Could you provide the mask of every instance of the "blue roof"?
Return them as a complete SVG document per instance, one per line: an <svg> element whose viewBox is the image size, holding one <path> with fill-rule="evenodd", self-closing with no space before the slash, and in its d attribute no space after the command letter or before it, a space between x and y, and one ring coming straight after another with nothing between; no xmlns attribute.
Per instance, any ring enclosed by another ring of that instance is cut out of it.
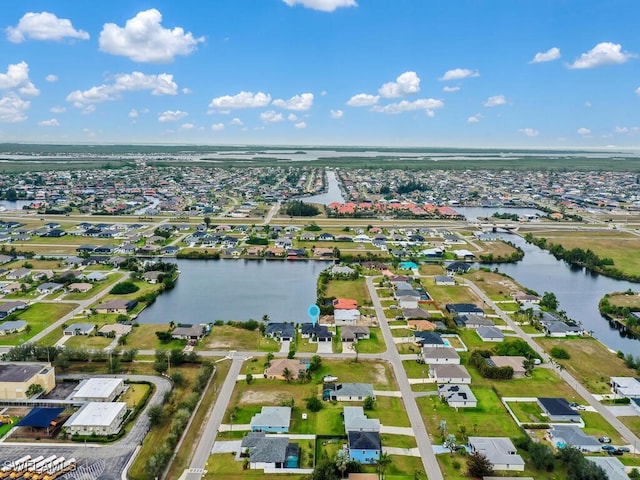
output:
<svg viewBox="0 0 640 480"><path fill-rule="evenodd" d="M30 411L18 424L20 426L25 426L41 428L49 427L51 423L64 409L62 408L47 408L37 407Z"/></svg>

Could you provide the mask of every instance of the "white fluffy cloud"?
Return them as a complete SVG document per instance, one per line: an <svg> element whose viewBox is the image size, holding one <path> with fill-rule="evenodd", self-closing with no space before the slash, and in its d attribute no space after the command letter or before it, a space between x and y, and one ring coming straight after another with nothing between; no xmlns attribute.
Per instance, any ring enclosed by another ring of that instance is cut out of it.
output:
<svg viewBox="0 0 640 480"><path fill-rule="evenodd" d="M347 101L346 105L351 106L357 107L368 106L374 105L378 103L380 97L377 95L373 95L362 93L353 96Z"/></svg>
<svg viewBox="0 0 640 480"><path fill-rule="evenodd" d="M129 74L119 74L115 76L113 83L96 86L84 91L78 90L72 92L67 96L66 100L72 103L78 108L84 108L86 105L95 104L118 99L124 92L135 91L150 90L152 95L158 96L165 95L176 95L178 87L173 79L173 75L164 73L156 75L147 75L140 72L133 72Z"/></svg>
<svg viewBox="0 0 640 480"><path fill-rule="evenodd" d="M303 129L307 127L307 126L306 122L302 121L300 122L296 123L295 122L294 127L298 129Z"/></svg>
<svg viewBox="0 0 640 480"><path fill-rule="evenodd" d="M519 129L518 131L529 137L534 137L539 135L539 131L535 129L531 128L521 128L523 129Z"/></svg>
<svg viewBox="0 0 640 480"><path fill-rule="evenodd" d="M127 21L123 28L113 23L104 23L99 40L100 50L109 54L125 56L136 62L166 63L173 61L176 55L187 55L193 52L199 43L204 41L204 37L195 38L191 32L185 32L183 28L177 27L170 29L165 28L161 25L162 15L156 8L140 12Z"/></svg>
<svg viewBox="0 0 640 480"><path fill-rule="evenodd" d="M0 73L0 90L17 90L21 95L30 96L37 96L40 92L29 79L29 65L23 61L17 64L9 64L6 73Z"/></svg>
<svg viewBox="0 0 640 480"><path fill-rule="evenodd" d="M483 117L483 115L479 113L476 114L469 117L468 116L467 122L470 123L476 123L480 122Z"/></svg>
<svg viewBox="0 0 640 480"><path fill-rule="evenodd" d="M458 86L444 86L442 90L447 93L450 93L455 92L460 90L460 87Z"/></svg>
<svg viewBox="0 0 640 480"><path fill-rule="evenodd" d="M244 125L244 124L240 118L236 117L229 122L229 125L236 126L240 126Z"/></svg>
<svg viewBox="0 0 640 480"><path fill-rule="evenodd" d="M7 123L16 123L21 122L27 119L26 113L30 107L30 102L22 99L13 92L10 92L0 99L0 122Z"/></svg>
<svg viewBox="0 0 640 480"><path fill-rule="evenodd" d="M442 81L458 80L466 78L477 77L479 76L479 72L477 70L473 70L461 68L457 68L446 71L443 76L438 79Z"/></svg>
<svg viewBox="0 0 640 480"><path fill-rule="evenodd" d="M486 107L493 107L502 105L506 104L506 99L504 95L495 95L497 96L492 96L490 97L485 101L483 105Z"/></svg>
<svg viewBox="0 0 640 480"><path fill-rule="evenodd" d="M587 128L583 127L582 127L578 129L577 132L580 135L587 136L591 134L591 130Z"/></svg>
<svg viewBox="0 0 640 480"><path fill-rule="evenodd" d="M272 110L268 111L266 111L260 114L260 118L263 122L268 123L276 123L280 122L284 120L283 115Z"/></svg>
<svg viewBox="0 0 640 480"><path fill-rule="evenodd" d="M308 110L312 107L314 99L314 95L311 93L302 93L304 94L292 96L289 100L277 99L272 102L273 105L282 108L289 110L300 111L304 111Z"/></svg>
<svg viewBox="0 0 640 480"><path fill-rule="evenodd" d="M290 113L287 118L288 121L293 122L294 122L298 120L298 118L295 114L291 113Z"/></svg>
<svg viewBox="0 0 640 480"><path fill-rule="evenodd" d="M128 114L128 117L131 118L137 118L139 116L139 112L135 109L131 109Z"/></svg>
<svg viewBox="0 0 640 480"><path fill-rule="evenodd" d="M412 101L403 100L399 102L390 104L383 106L375 106L371 109L377 112L391 114L398 114L404 112L411 111L424 110L427 115L431 117L435 114L434 110L442 108L445 104L440 100L430 98L426 99L419 99Z"/></svg>
<svg viewBox="0 0 640 480"><path fill-rule="evenodd" d="M60 41L66 38L78 39L85 40L89 39L89 34L84 31L75 29L69 19L63 19L59 18L54 14L47 12L36 13L32 12L27 12L19 21L17 26L6 28L7 38L11 43L21 43L27 39L36 40L49 40Z"/></svg>
<svg viewBox="0 0 640 480"><path fill-rule="evenodd" d="M533 64L553 61L559 59L561 55L560 49L556 47L553 47L548 50L544 52L540 52L536 53L533 59L529 63Z"/></svg>
<svg viewBox="0 0 640 480"><path fill-rule="evenodd" d="M161 123L165 123L176 122L188 116L188 113L180 110L171 111L166 111L159 115L158 120Z"/></svg>
<svg viewBox="0 0 640 480"><path fill-rule="evenodd" d="M50 112L55 113L63 113L66 111L66 107L62 106L55 106L51 108L50 107Z"/></svg>
<svg viewBox="0 0 640 480"><path fill-rule="evenodd" d="M46 81L51 83L59 81L58 80L58 76L54 74L48 74L45 78Z"/></svg>
<svg viewBox="0 0 640 480"><path fill-rule="evenodd" d="M209 106L211 113L215 112L222 113L228 113L232 110L236 109L251 108L258 108L267 106L271 101L271 96L262 92L257 93L241 91L241 92L233 96L227 95L212 99Z"/></svg>
<svg viewBox="0 0 640 480"><path fill-rule="evenodd" d="M621 45L610 42L603 42L598 44L588 52L584 53L569 66L569 68L578 69L585 69L598 67L607 65L620 64L624 63L635 55L629 52L623 52Z"/></svg>
<svg viewBox="0 0 640 480"><path fill-rule="evenodd" d="M308 8L325 12L332 12L341 7L358 7L356 0L283 0L287 5L292 7L297 5L301 5Z"/></svg>
<svg viewBox="0 0 640 480"><path fill-rule="evenodd" d="M420 92L420 79L414 71L407 71L397 77L395 82L389 82L382 85L378 91L381 96L387 98L396 98Z"/></svg>
<svg viewBox="0 0 640 480"><path fill-rule="evenodd" d="M60 124L57 119L53 118L51 119L38 122L38 125L41 126L52 126L56 127L61 125Z"/></svg>
<svg viewBox="0 0 640 480"><path fill-rule="evenodd" d="M224 130L225 127L223 123L216 123L211 125L211 129L214 131L219 131Z"/></svg>
<svg viewBox="0 0 640 480"><path fill-rule="evenodd" d="M331 118L334 119L339 119L343 117L344 113L342 110L338 109L339 110L330 110Z"/></svg>
<svg viewBox="0 0 640 480"><path fill-rule="evenodd" d="M192 123L185 123L181 125L180 128L184 130L190 130L195 128L195 125Z"/></svg>

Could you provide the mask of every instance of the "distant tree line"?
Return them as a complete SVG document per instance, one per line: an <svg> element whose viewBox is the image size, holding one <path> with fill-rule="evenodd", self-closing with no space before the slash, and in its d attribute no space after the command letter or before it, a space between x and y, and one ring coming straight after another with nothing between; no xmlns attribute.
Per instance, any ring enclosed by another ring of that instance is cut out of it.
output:
<svg viewBox="0 0 640 480"><path fill-rule="evenodd" d="M288 202L284 207L283 210L286 215L299 217L306 216L315 216L320 214L320 210L314 205L297 200Z"/></svg>

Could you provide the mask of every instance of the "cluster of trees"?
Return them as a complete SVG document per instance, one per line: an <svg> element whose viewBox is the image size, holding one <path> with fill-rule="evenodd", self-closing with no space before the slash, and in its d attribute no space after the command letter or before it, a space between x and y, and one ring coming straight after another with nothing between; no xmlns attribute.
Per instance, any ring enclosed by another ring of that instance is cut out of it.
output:
<svg viewBox="0 0 640 480"><path fill-rule="evenodd" d="M163 374L168 371L169 367L176 367L186 363L200 363L201 359L196 352L192 351L186 354L181 348L176 348L168 351L166 350L157 350L155 354L154 368L158 373Z"/></svg>
<svg viewBox="0 0 640 480"><path fill-rule="evenodd" d="M202 364L199 372L191 387L191 393L182 401L178 404L172 400L170 395L165 400L163 405L155 405L149 408L148 415L152 426L162 426L166 421L171 421L169 432L162 443L157 446L145 464L144 470L148 478L160 478L169 463L172 454L179 440L183 434L194 410L197 405L206 385L214 371L214 365L206 360Z"/></svg>
<svg viewBox="0 0 640 480"><path fill-rule="evenodd" d="M497 355L508 356L523 356L528 359L541 358L531 347L527 342L521 339L517 339L509 342L503 342L495 346L494 350Z"/></svg>
<svg viewBox="0 0 640 480"><path fill-rule="evenodd" d="M287 202L283 208L284 213L290 216L295 216L300 217L305 216L315 216L320 214L320 210L314 205L297 200Z"/></svg>
<svg viewBox="0 0 640 480"><path fill-rule="evenodd" d="M570 359L570 355L568 351L565 349L559 346L555 346L551 349L550 353L553 358L558 359L562 359L566 360Z"/></svg>
<svg viewBox="0 0 640 480"><path fill-rule="evenodd" d="M630 353L625 355L622 351L618 351L617 354L618 358L622 359L627 367L633 369L637 369L639 373L640 371L640 357L635 357L631 354Z"/></svg>
<svg viewBox="0 0 640 480"><path fill-rule="evenodd" d="M473 365L484 378L495 379L503 379L507 380L512 378L514 373L513 368L509 366L499 367L492 366L488 364L487 360L491 355L491 351L481 350L474 350L470 357L470 364Z"/></svg>
<svg viewBox="0 0 640 480"><path fill-rule="evenodd" d="M406 182L408 183L401 184L396 188L396 192L401 195L412 192L417 191L421 191L430 190L430 188L420 182L412 181Z"/></svg>
<svg viewBox="0 0 640 480"><path fill-rule="evenodd" d="M625 325L630 332L635 335L640 335L640 320L631 314L637 310L633 310L628 306L622 306L612 305L609 300L611 294L606 294L599 302L599 312L606 317L615 317L624 320ZM626 295L635 295L635 291L629 290L623 293Z"/></svg>
<svg viewBox="0 0 640 480"><path fill-rule="evenodd" d="M220 260L220 253L217 251L208 252L207 250L192 250L187 252L181 251L176 254L176 258L181 259L193 259L216 260Z"/></svg>
<svg viewBox="0 0 640 480"><path fill-rule="evenodd" d="M131 280L128 280L118 283L110 290L110 294L118 295L122 295L129 294L137 292L140 288Z"/></svg>
<svg viewBox="0 0 640 480"><path fill-rule="evenodd" d="M254 235L251 235L245 242L249 245L256 245L265 246L269 244L269 242L268 238L262 237L258 237Z"/></svg>

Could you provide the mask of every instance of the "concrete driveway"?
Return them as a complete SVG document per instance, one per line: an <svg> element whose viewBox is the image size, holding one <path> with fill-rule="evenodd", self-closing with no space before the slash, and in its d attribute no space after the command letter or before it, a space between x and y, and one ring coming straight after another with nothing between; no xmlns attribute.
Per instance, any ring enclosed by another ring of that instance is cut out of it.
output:
<svg viewBox="0 0 640 480"><path fill-rule="evenodd" d="M288 354L288 353L290 349L290 343L292 343L288 340L283 340L281 343L281 345L279 353L281 353Z"/></svg>
<svg viewBox="0 0 640 480"><path fill-rule="evenodd" d="M328 342L318 342L317 352L315 353L319 354L322 354L333 353L332 346L332 342L326 341Z"/></svg>

